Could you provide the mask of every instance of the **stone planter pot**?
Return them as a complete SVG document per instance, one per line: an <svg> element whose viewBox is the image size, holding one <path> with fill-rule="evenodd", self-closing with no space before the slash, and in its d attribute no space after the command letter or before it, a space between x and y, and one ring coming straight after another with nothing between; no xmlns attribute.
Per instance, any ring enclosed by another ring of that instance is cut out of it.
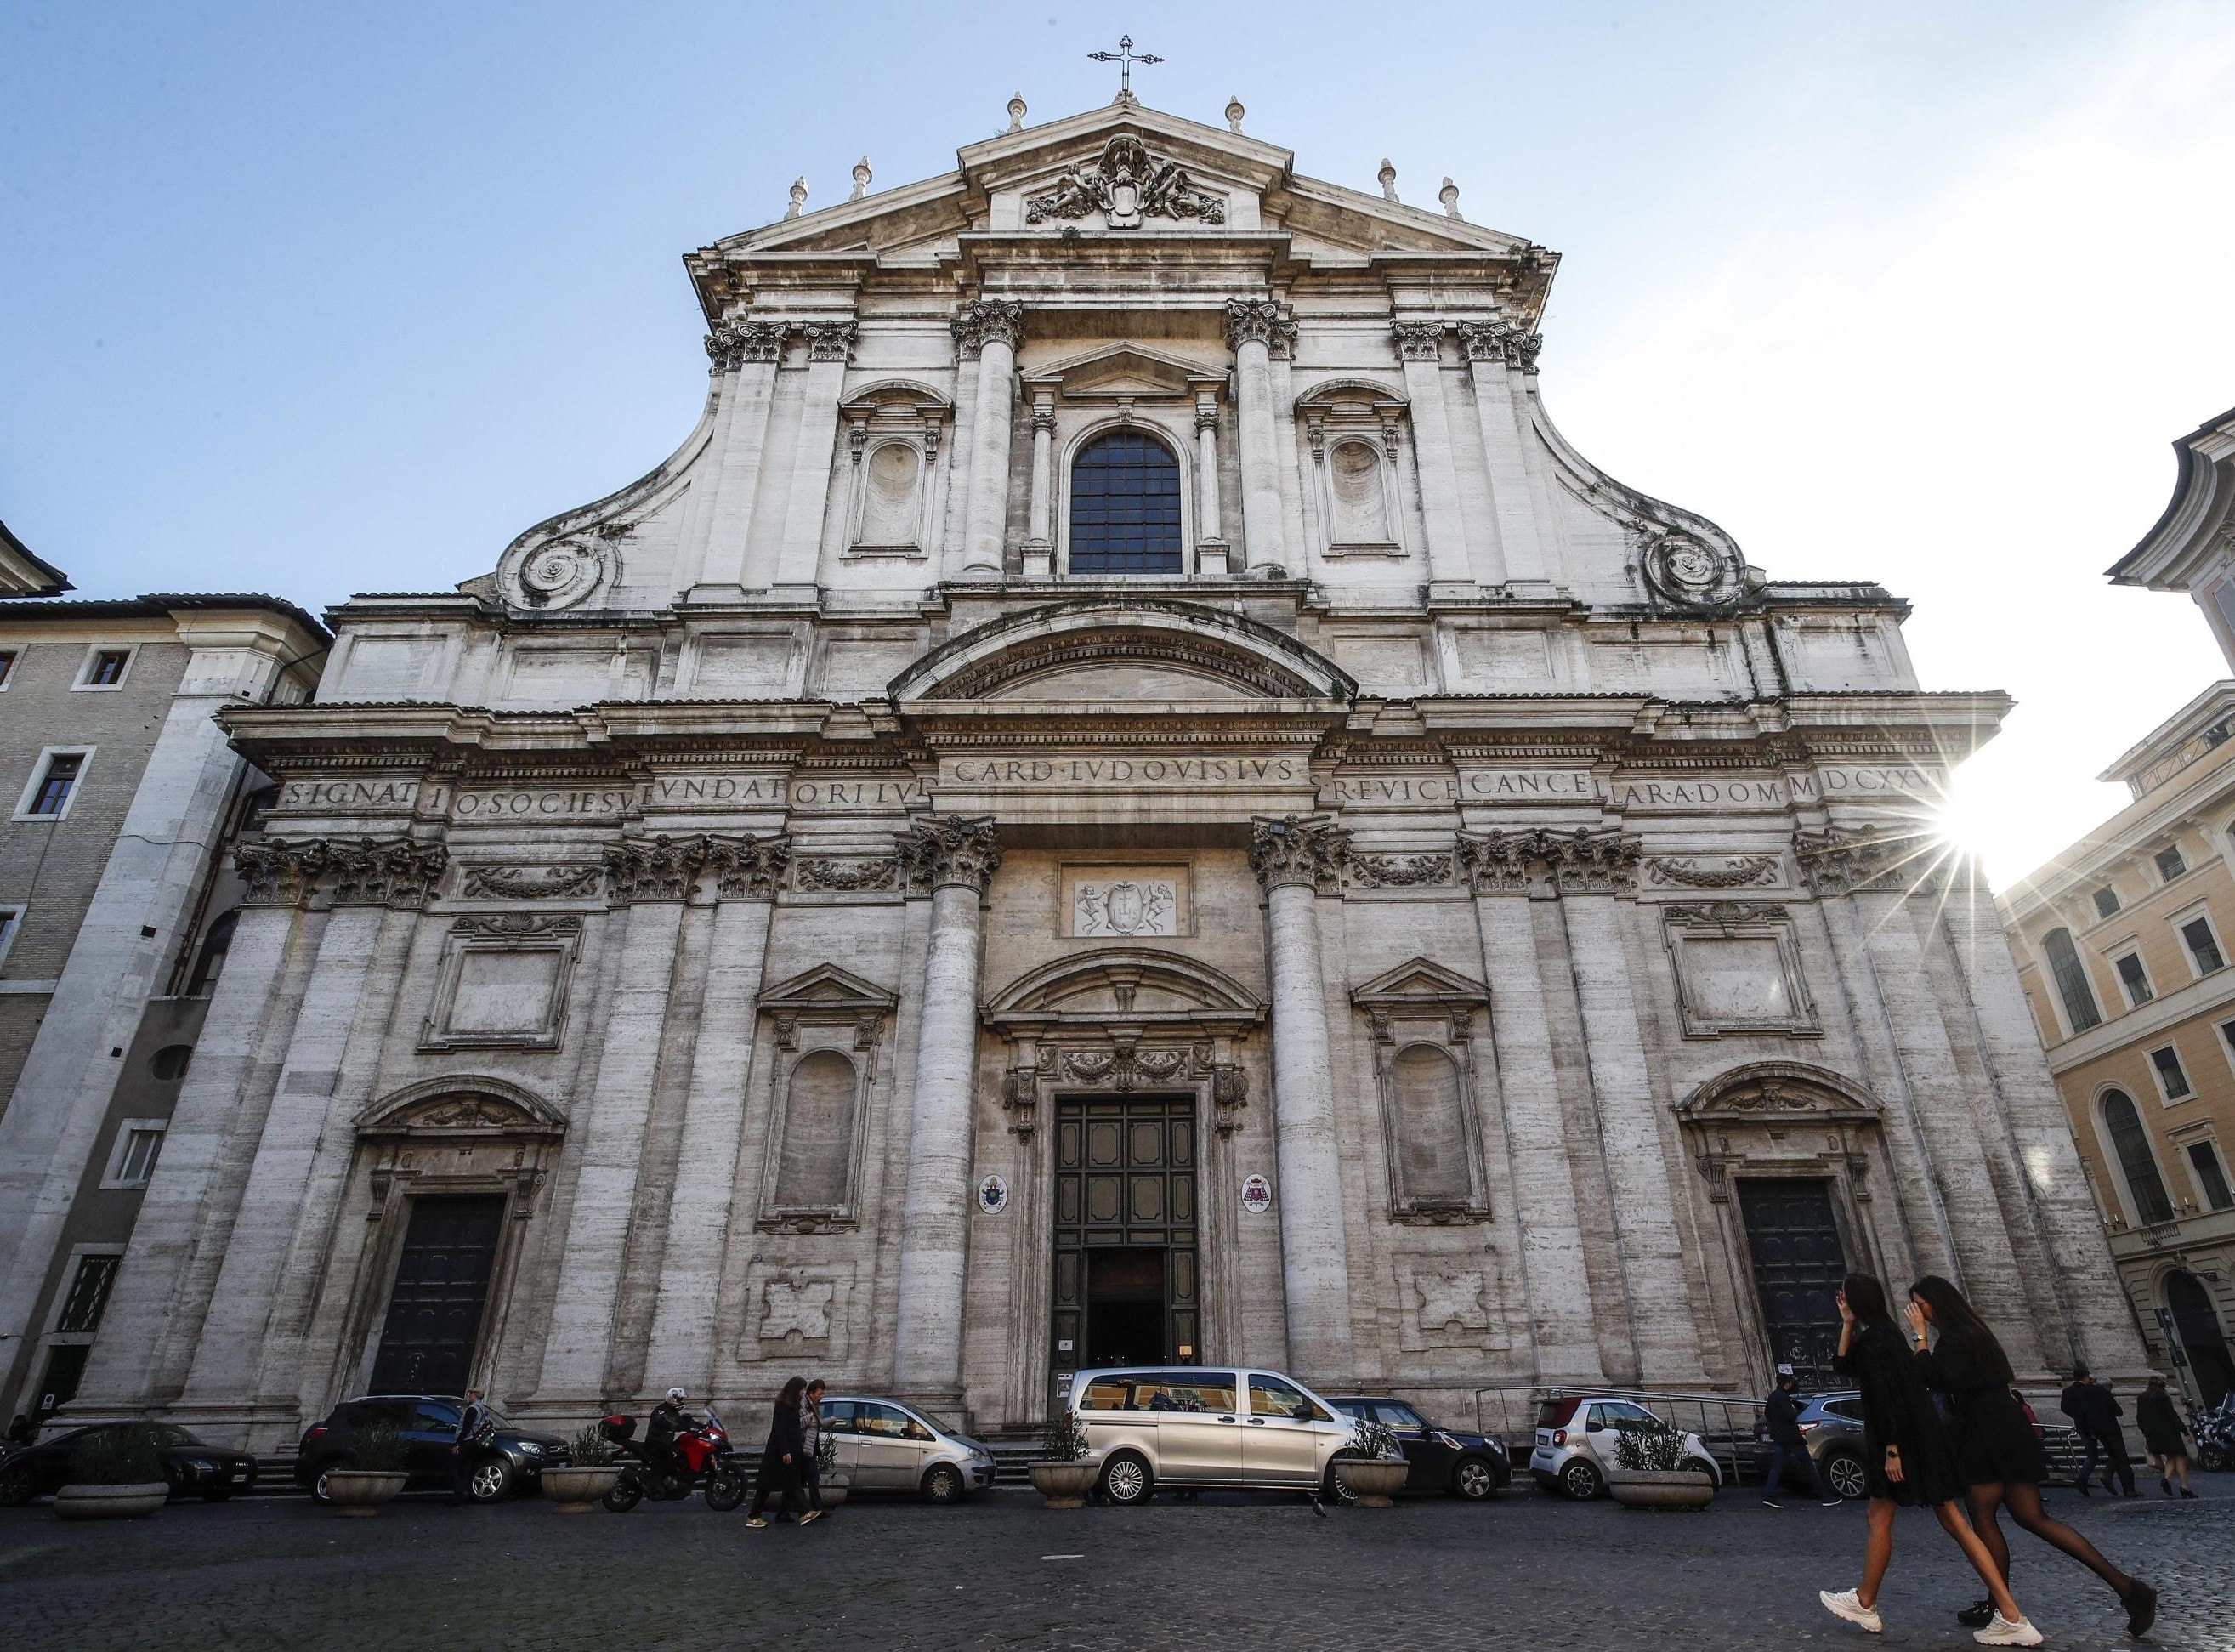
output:
<svg viewBox="0 0 2235 1652"><path fill-rule="evenodd" d="M65 1485L56 1491L54 1506L57 1518L66 1520L84 1520L145 1517L162 1508L167 1499L170 1486L164 1481L115 1485Z"/></svg>
<svg viewBox="0 0 2235 1652"><path fill-rule="evenodd" d="M1032 1462L1026 1468L1032 1485L1043 1496L1045 1506L1052 1509L1075 1509L1082 1507L1086 1495L1091 1491L1100 1472L1100 1464L1089 1460Z"/></svg>
<svg viewBox="0 0 2235 1652"><path fill-rule="evenodd" d="M1411 1471L1409 1462L1400 1459L1337 1459L1334 1465L1338 1478L1360 1507L1384 1508L1393 1506L1393 1497L1405 1485Z"/></svg>
<svg viewBox="0 0 2235 1652"><path fill-rule="evenodd" d="M1658 1510L1701 1510L1712 1504L1715 1486L1707 1476L1693 1471L1642 1472L1616 1470L1609 1476L1609 1489L1615 1501L1624 1507Z"/></svg>
<svg viewBox="0 0 2235 1652"><path fill-rule="evenodd" d="M556 1512L565 1515L586 1514L618 1483L622 1471L618 1465L545 1468L539 1476L542 1494L555 1504Z"/></svg>
<svg viewBox="0 0 2235 1652"><path fill-rule="evenodd" d="M370 1517L378 1504L392 1500L403 1491L409 1478L406 1472L336 1468L326 1475L328 1500L340 1515L353 1517Z"/></svg>
<svg viewBox="0 0 2235 1652"><path fill-rule="evenodd" d="M817 1492L823 1507L826 1511L836 1508L846 1503L850 1487L850 1479L842 1477L823 1479L818 1485Z"/></svg>

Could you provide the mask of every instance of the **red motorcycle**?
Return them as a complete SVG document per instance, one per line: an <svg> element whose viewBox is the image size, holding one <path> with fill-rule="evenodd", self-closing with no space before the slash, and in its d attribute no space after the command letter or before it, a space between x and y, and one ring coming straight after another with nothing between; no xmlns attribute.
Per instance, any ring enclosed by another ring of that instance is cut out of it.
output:
<svg viewBox="0 0 2235 1652"><path fill-rule="evenodd" d="M620 1478L603 1498L604 1506L611 1512L627 1513L647 1496L656 1500L681 1500L703 1489L707 1506L721 1512L737 1509L746 1497L746 1478L730 1448L729 1435L711 1407L703 1419L673 1435L668 1456L656 1461L646 1447L634 1444L635 1420L623 1414L609 1415L600 1423L600 1432L619 1449Z"/></svg>

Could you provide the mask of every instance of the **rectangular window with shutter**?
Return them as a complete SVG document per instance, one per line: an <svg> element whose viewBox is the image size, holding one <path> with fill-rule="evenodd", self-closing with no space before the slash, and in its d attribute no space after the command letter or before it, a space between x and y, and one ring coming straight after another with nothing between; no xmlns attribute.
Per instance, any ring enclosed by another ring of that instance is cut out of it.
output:
<svg viewBox="0 0 2235 1652"><path fill-rule="evenodd" d="M2130 1007L2137 1008L2152 1000L2154 995L2138 954L2129 953L2115 960L2114 967Z"/></svg>
<svg viewBox="0 0 2235 1652"><path fill-rule="evenodd" d="M2223 967L2225 961L2208 921L2200 915L2182 924L2179 932L2187 948L2196 972L2199 977L2213 973Z"/></svg>
<svg viewBox="0 0 2235 1652"><path fill-rule="evenodd" d="M2168 1045L2151 1052L2149 1058L2157 1074L2164 1097L2169 1102L2186 1098L2193 1093L2181 1065L2176 1048Z"/></svg>
<svg viewBox="0 0 2235 1652"><path fill-rule="evenodd" d="M2186 1149L2199 1189L2209 1210L2222 1210L2235 1206L2235 1191L2232 1191L2214 1143L2206 1140L2191 1143Z"/></svg>

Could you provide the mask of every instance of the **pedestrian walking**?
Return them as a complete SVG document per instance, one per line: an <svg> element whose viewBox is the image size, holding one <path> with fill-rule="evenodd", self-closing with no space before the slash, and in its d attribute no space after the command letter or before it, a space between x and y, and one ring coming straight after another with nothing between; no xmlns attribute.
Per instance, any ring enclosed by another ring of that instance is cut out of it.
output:
<svg viewBox="0 0 2235 1652"><path fill-rule="evenodd" d="M770 1430L762 1459L755 1496L746 1524L752 1529L763 1529L770 1523L763 1513L772 1497L778 1498L777 1521L787 1524L799 1506L800 1459L803 1450L800 1409L806 1380L795 1376L785 1383L774 1405ZM815 1518L810 1511L803 1519L803 1524Z"/></svg>
<svg viewBox="0 0 2235 1652"><path fill-rule="evenodd" d="M803 1449L800 1460L801 1478L807 1509L802 1523L822 1518L825 1513L820 1487L822 1431L820 1419L820 1406L826 1386L820 1377L809 1381L803 1392L800 1411Z"/></svg>
<svg viewBox="0 0 2235 1652"><path fill-rule="evenodd" d="M2128 1615L2128 1633L2146 1634L2155 1616L2158 1597L2154 1588L2113 1566L2083 1535L2046 1513L2040 1489L2049 1475L2046 1454L2013 1389L2014 1373L1996 1334L1955 1285L1943 1278L1927 1275L1914 1282L1904 1311L1917 1370L1927 1386L1944 1399L1959 1472L1964 1481L1971 1524L2007 1582L2011 1556L1998 1519L2005 1506L2019 1526L2086 1565L2114 1590ZM1970 1626L1988 1623L1996 1609L1989 1598L1956 1612L1957 1621Z"/></svg>
<svg viewBox="0 0 2235 1652"><path fill-rule="evenodd" d="M5 1433L4 1441L8 1446L27 1446L34 1442L37 1431L36 1425L25 1414L19 1413L15 1414Z"/></svg>
<svg viewBox="0 0 2235 1652"><path fill-rule="evenodd" d="M2119 1420L2125 1413L2109 1387L2092 1378L2085 1364L2074 1366L2074 1381L2062 1392L2060 1408L2072 1419L2086 1446L2075 1488L2087 1497L2100 1453L2104 1460L2103 1486L2107 1492L2113 1491L2114 1476L2122 1496L2136 1496L2133 1472Z"/></svg>
<svg viewBox="0 0 2235 1652"><path fill-rule="evenodd" d="M2136 1419L2143 1437L2146 1452L2157 1461L2163 1495L2174 1496L2173 1479L2179 1478L2180 1497L2192 1498L2196 1496L2189 1484L2187 1438L2182 1421L2161 1376L2153 1376L2137 1401Z"/></svg>
<svg viewBox="0 0 2235 1652"><path fill-rule="evenodd" d="M1777 1385L1764 1405L1765 1424L1772 1448L1763 1504L1780 1511L1786 1506L1779 1498L1786 1462L1790 1457L1806 1470L1811 1493L1826 1507L1837 1506L1840 1498L1826 1496L1799 1420L1803 1407L1797 1397L1798 1382L1791 1364L1780 1364L1777 1368Z"/></svg>
<svg viewBox="0 0 2235 1652"><path fill-rule="evenodd" d="M1930 1508L1986 1583L1996 1613L1991 1622L1973 1635L1983 1645L2040 1646L2043 1638L2019 1608L1985 1545L1965 1521L1960 1502L1963 1489L1939 1418L1916 1367L1909 1345L1894 1323L1884 1286L1870 1275L1849 1274L1835 1300L1844 1324L1833 1367L1856 1382L1864 1416L1868 1526L1862 1583L1852 1590L1819 1592L1820 1602L1834 1615L1875 1634L1884 1629L1876 1602L1891 1557L1893 1520L1903 1505Z"/></svg>
<svg viewBox="0 0 2235 1652"><path fill-rule="evenodd" d="M450 1503L455 1506L469 1502L470 1476L474 1457L483 1443L482 1436L491 1429L492 1419L483 1398L483 1390L478 1387L468 1387L450 1452Z"/></svg>

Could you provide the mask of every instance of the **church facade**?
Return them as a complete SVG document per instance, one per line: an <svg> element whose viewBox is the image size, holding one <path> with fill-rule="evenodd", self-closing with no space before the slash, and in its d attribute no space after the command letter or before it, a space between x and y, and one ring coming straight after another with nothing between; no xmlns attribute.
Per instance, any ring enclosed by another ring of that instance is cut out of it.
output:
<svg viewBox="0 0 2235 1652"><path fill-rule="evenodd" d="M1063 1374L1091 1363L1255 1361L1329 1386L1390 1386L1470 1415L1476 1390L1577 1382L1756 1393L1777 1360L1825 1366L1842 1268L1959 1278L2027 1374L2141 1361L2065 1120L1987 895L1917 846L1918 811L2008 707L2000 695L1920 691L1902 645L1903 604L1874 584L1769 581L1713 522L1623 487L1565 443L1538 398L1538 324L1556 256L1459 217L1312 180L1271 143L1120 102L967 146L948 175L791 216L691 254L712 366L705 415L673 457L620 492L535 526L456 592L354 598L313 704L227 711L228 734L278 791L233 856L241 900L228 958L81 1391L80 1408L146 1406L268 1446L347 1393L482 1385L515 1414L577 1419L680 1385L718 1400L763 1394L796 1370L964 1413L980 1429L1032 1424Z"/></svg>

